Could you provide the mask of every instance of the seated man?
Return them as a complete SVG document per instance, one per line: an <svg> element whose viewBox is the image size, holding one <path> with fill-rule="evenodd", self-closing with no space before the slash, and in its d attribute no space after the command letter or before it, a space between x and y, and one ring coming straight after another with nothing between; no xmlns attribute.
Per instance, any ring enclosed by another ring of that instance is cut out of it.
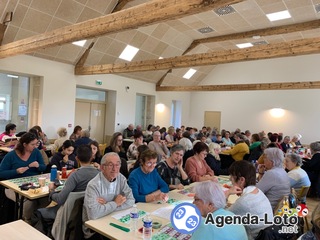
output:
<svg viewBox="0 0 320 240"><path fill-rule="evenodd" d="M125 177L119 172L121 163L118 153L111 152L104 155L101 161L101 172L89 182L85 194L83 210L83 222L103 217L113 212L130 208L135 202L132 192L128 185ZM95 233L85 227L84 228L84 232L85 238L89 238L95 234Z"/></svg>
<svg viewBox="0 0 320 240"><path fill-rule="evenodd" d="M96 176L100 172L96 168L91 165L90 161L92 153L91 147L88 145L80 145L77 150L77 154L76 159L80 161L81 167L71 174L67 180L63 189L59 192L54 191L55 187L53 183L49 187L50 195L49 193L49 198L59 204L57 205L59 206L65 203L71 191L72 192L78 192L85 191L87 186L88 182ZM56 211L59 210L57 206Z"/></svg>
<svg viewBox="0 0 320 240"><path fill-rule="evenodd" d="M134 128L133 124L129 124L127 128L123 131L123 138L126 139L133 139L134 135Z"/></svg>

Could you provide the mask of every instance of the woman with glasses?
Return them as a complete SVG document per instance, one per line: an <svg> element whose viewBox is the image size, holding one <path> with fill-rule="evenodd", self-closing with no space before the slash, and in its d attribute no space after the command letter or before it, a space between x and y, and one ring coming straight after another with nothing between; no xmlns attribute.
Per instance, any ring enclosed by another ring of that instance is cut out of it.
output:
<svg viewBox="0 0 320 240"><path fill-rule="evenodd" d="M127 156L124 149L123 148L122 144L123 142L123 137L122 133L118 132L115 132L112 137L109 145L105 150L104 154L111 152L114 152L118 154L121 160L121 164L120 173L124 175L127 179L129 175L127 163Z"/></svg>
<svg viewBox="0 0 320 240"><path fill-rule="evenodd" d="M185 169L186 172L192 182L200 182L210 180L215 180L214 172L213 171L208 165L206 162L205 157L206 159L209 150L208 145L202 142L198 142L193 146L194 156L188 158L186 162Z"/></svg>
<svg viewBox="0 0 320 240"><path fill-rule="evenodd" d="M228 224L224 222L222 226L220 224L218 227L218 219L216 222L215 218L219 217L220 219L228 217L230 220L234 215L233 213L225 209L226 205L226 200L224 192L219 184L211 181L206 181L196 185L194 190L195 194L193 204L199 209L202 216L204 218L211 216L215 223L211 221L205 224L205 219L202 219L200 225L193 234L191 239L197 240L200 239L211 239L226 240L235 239L248 240L247 235L244 226L239 224Z"/></svg>
<svg viewBox="0 0 320 240"><path fill-rule="evenodd" d="M129 177L128 181L133 193L134 199L135 197L136 202L144 202L163 201L167 201L168 197L167 193L168 193L169 189L167 184L160 176L155 168L157 161L157 153L153 151L149 150L145 150L141 155L140 160L140 167L132 171Z"/></svg>

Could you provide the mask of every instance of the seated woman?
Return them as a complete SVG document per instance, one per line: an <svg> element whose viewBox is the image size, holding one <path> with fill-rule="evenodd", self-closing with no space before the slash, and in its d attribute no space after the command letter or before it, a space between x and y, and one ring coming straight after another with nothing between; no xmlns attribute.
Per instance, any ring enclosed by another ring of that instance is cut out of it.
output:
<svg viewBox="0 0 320 240"><path fill-rule="evenodd" d="M250 152L255 148L259 146L261 142L260 143L260 138L258 134L254 133L256 134L252 134L251 138L250 142L251 140L251 144L249 148Z"/></svg>
<svg viewBox="0 0 320 240"><path fill-rule="evenodd" d="M53 154L58 151L58 149L62 146L64 141L68 140L67 131L68 130L64 127L60 127L57 132L57 133L59 137L54 142L54 148L52 150L52 154Z"/></svg>
<svg viewBox="0 0 320 240"><path fill-rule="evenodd" d="M285 157L285 164L286 168L289 172L288 171L288 176L290 180L290 184L291 188L294 188L296 193L299 194L301 190L302 187L310 187L311 183L307 174L300 166L302 165L302 160L298 154L292 153L287 153ZM300 201L305 202L306 198L302 199L299 199Z"/></svg>
<svg viewBox="0 0 320 240"><path fill-rule="evenodd" d="M311 182L311 189L310 193L312 197L313 196L320 197L320 148L320 142L314 142L310 144L311 158L310 160L307 160L303 162L303 163L302 169L304 169L308 175L309 178Z"/></svg>
<svg viewBox="0 0 320 240"><path fill-rule="evenodd" d="M90 146L92 151L92 155L90 161L90 162L95 168L100 169L100 165L102 157L99 149L99 143L96 141L91 141L88 145Z"/></svg>
<svg viewBox="0 0 320 240"><path fill-rule="evenodd" d="M170 127L169 126L168 131L165 137L165 142L166 140L167 145L171 145L175 143L175 137L174 139L175 129L172 127Z"/></svg>
<svg viewBox="0 0 320 240"><path fill-rule="evenodd" d="M49 167L53 166L51 165L55 165L57 166L57 170L61 171L63 167L67 167L67 170L72 170L70 169L78 168L78 163L76 160L74 153L74 142L70 140L66 140L63 144L59 149L57 153L53 155L53 156L50 162Z"/></svg>
<svg viewBox="0 0 320 240"><path fill-rule="evenodd" d="M172 146L170 150L170 157L163 161L159 162L156 168L157 168L159 174L162 178L168 185L170 190L177 189L183 189L185 185L189 185L190 183L188 176L183 169L182 165L183 163L184 147L181 145L177 144Z"/></svg>
<svg viewBox="0 0 320 240"><path fill-rule="evenodd" d="M260 220L265 218L265 214L267 214L267 218L269 222L273 222L273 211L271 207L270 203L268 199L263 192L256 187L256 170L254 166L247 161L237 161L232 164L229 169L230 177L233 187L224 193L228 199L229 194L241 194L239 198L231 206L228 210L239 216L245 216L249 212L251 215L258 216ZM263 221L258 224L252 225L245 225L246 231L247 231L248 239L254 239L263 228L269 227Z"/></svg>
<svg viewBox="0 0 320 240"><path fill-rule="evenodd" d="M202 142L197 142L194 146L193 150L195 155L187 159L185 166L186 173L187 173L189 177L192 182L198 182L210 180L215 180L216 178L212 169L207 164L205 159L208 153L208 145Z"/></svg>
<svg viewBox="0 0 320 240"><path fill-rule="evenodd" d="M291 140L289 144L290 146L290 148L298 148L302 146L301 142L300 141L302 137L302 135L298 133L294 135Z"/></svg>
<svg viewBox="0 0 320 240"><path fill-rule="evenodd" d="M168 197L167 193L168 193L169 189L167 184L160 176L155 168L157 161L157 153L151 150L147 150L142 153L140 159L140 167L132 171L129 177L128 182L131 189L136 202L144 202L163 201L167 201Z"/></svg>
<svg viewBox="0 0 320 240"><path fill-rule="evenodd" d="M120 173L124 175L127 179L129 175L127 163L127 157L125 151L122 146L123 141L123 137L122 133L118 132L115 132L110 140L110 144L109 145L105 150L104 154L111 152L114 152L118 154L121 160L121 164Z"/></svg>
<svg viewBox="0 0 320 240"><path fill-rule="evenodd" d="M18 142L15 135L16 129L16 125L12 123L10 123L6 125L5 130L6 131L1 134L0 135L0 146L7 146L5 147L15 146Z"/></svg>
<svg viewBox="0 0 320 240"><path fill-rule="evenodd" d="M219 184L211 181L206 181L196 185L194 190L195 194L193 204L200 210L202 217L206 218L208 214L211 214L213 219L217 217L227 216L231 217L235 215L231 211L225 210L226 204L226 199L223 190ZM245 229L243 225L229 224L225 224L221 227L219 227L215 224L209 223L204 225L205 219L202 219L200 225L193 234L191 238L192 240L207 239L212 239L225 240L236 239L247 240L248 238Z"/></svg>
<svg viewBox="0 0 320 240"><path fill-rule="evenodd" d="M290 186L290 182L286 172L283 167L283 160L284 158L283 151L278 148L267 148L264 152L264 166L267 172L263 172L261 166L259 169L259 173L262 177L256 186L266 195L270 202L274 211L278 203L285 195L289 195L291 190Z"/></svg>
<svg viewBox="0 0 320 240"><path fill-rule="evenodd" d="M76 127L75 125L73 132L70 136L69 139L73 141L75 141L80 138L81 138L81 135L82 127L78 125Z"/></svg>
<svg viewBox="0 0 320 240"><path fill-rule="evenodd" d="M235 145L234 144L230 138L230 133L229 131L225 131L224 136L222 139L222 142L223 140L225 146L231 147Z"/></svg>
<svg viewBox="0 0 320 240"><path fill-rule="evenodd" d="M238 133L234 135L234 138L236 142L236 145L231 149L227 149L222 151L221 154L230 156L228 160L226 157L226 161L228 161L230 165L225 167L229 167L233 162L234 161L238 161L243 160L244 156L245 155L250 153L248 145L245 142L246 137L240 133Z"/></svg>
<svg viewBox="0 0 320 240"><path fill-rule="evenodd" d="M221 148L220 144L216 143L210 143L208 147L209 147L209 152L206 158L205 159L210 168L211 168L216 176L223 175L229 175L229 172L227 168L223 169L221 167L221 161L219 153L221 152Z"/></svg>
<svg viewBox="0 0 320 240"><path fill-rule="evenodd" d="M83 129L85 130L81 130L81 137L76 140L75 139L74 145L75 149L79 146L83 144L85 145L89 144L92 140L90 138L90 131L87 129Z"/></svg>
<svg viewBox="0 0 320 240"><path fill-rule="evenodd" d="M37 130L38 131L39 139L43 145L47 145L49 144L49 140L46 134L43 132L41 127L37 125L35 126L32 127L32 128Z"/></svg>
<svg viewBox="0 0 320 240"><path fill-rule="evenodd" d="M0 165L0 179L9 179L18 178L37 175L42 173L46 168L41 154L37 147L38 140L35 134L28 132L23 135L19 140L14 150L6 154ZM43 202L42 199L35 201L29 201L27 200L24 204L23 212L23 216L26 220L30 220L32 213L39 205L39 201L45 205L48 204L47 198L45 198ZM6 189L6 195L10 200L16 201L16 199L14 191L10 189Z"/></svg>
<svg viewBox="0 0 320 240"><path fill-rule="evenodd" d="M138 154L138 150L137 150L140 145L144 144L143 141L143 136L142 132L136 132L134 135L134 141L129 147L126 154L128 160L137 160Z"/></svg>

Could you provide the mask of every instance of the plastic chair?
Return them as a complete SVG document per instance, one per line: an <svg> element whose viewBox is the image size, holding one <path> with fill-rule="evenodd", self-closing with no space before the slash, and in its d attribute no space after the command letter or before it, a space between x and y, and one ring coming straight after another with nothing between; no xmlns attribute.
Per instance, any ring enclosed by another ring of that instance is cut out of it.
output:
<svg viewBox="0 0 320 240"><path fill-rule="evenodd" d="M104 154L105 148L106 150L107 144L105 143L103 144L99 144L99 150L102 157Z"/></svg>

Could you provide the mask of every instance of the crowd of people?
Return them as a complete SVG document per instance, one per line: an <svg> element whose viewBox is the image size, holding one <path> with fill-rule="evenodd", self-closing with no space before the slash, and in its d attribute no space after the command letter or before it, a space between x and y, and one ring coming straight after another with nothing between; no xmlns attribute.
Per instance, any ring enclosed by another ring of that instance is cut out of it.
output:
<svg viewBox="0 0 320 240"><path fill-rule="evenodd" d="M203 182L196 185L194 202L204 217L210 212L216 215L244 215L248 213L262 217L265 213L272 219L279 202L285 196L289 195L293 188L298 194L302 187L311 187L310 193L319 197L320 149L320 142L310 143L310 152L304 151L301 158L301 134L296 134L291 138L282 134L261 132L252 134L249 130L242 132L239 128L232 132L204 127L199 131L195 128L181 126L181 128L162 128L150 124L144 132L140 126L135 127L131 124L122 132L114 133L102 156L98 142L91 139L89 131L77 126L68 138L66 128L59 128L57 132L59 137L54 141L53 155L46 164L40 151L48 141L40 126L35 126L18 137L15 135L16 125L8 124L5 130L0 136L1 146L15 146L13 150L6 154L0 165L0 176L2 180L36 175L50 171L54 164L60 172L64 168L71 170L77 169L68 178L62 191L56 193L54 184L49 186L49 200L57 203L54 212L65 202L71 192L85 191L83 220L96 219L116 211L129 208L136 202L168 201L169 190L181 189L193 182ZM233 236L244 236L240 239L255 239L261 230L268 226L261 224L249 226L229 226L222 230L209 225L202 225L192 239L202 239L209 236L217 236L217 239L233 239ZM224 193L217 182L218 175L229 175L233 186ZM29 201L31 205L24 208L24 218L28 221L35 209L43 207L43 203ZM241 196L231 207L226 208L226 200L232 193ZM89 238L97 234L85 228L85 237ZM15 200L13 191L6 191L6 197ZM124 148L123 139L131 139L132 143ZM133 164L128 164L129 159Z"/></svg>

